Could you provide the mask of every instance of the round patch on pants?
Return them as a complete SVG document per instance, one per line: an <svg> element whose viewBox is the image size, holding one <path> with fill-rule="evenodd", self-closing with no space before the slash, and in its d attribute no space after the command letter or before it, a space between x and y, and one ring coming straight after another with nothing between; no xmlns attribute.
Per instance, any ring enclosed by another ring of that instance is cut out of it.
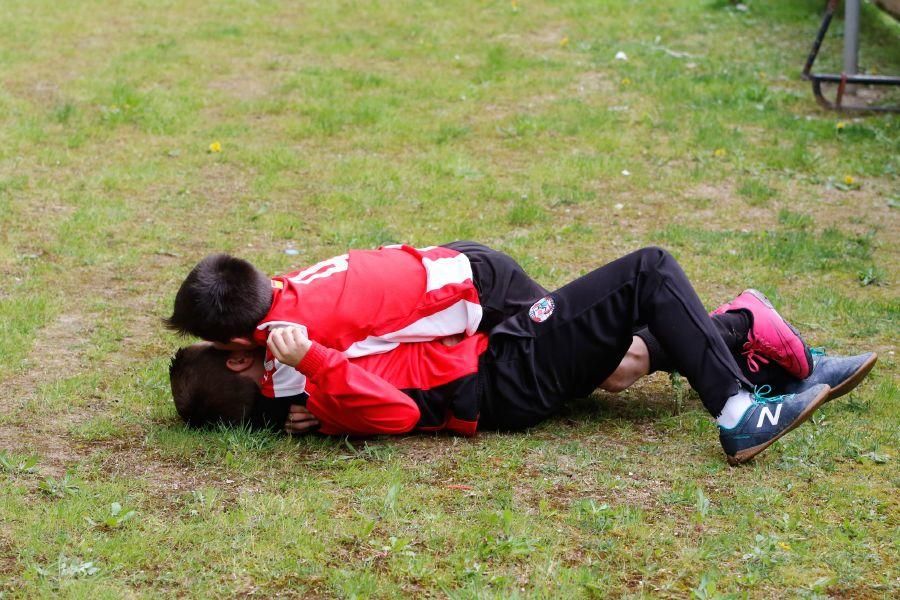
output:
<svg viewBox="0 0 900 600"><path fill-rule="evenodd" d="M529 317L535 322L540 323L546 321L552 314L555 308L555 302L551 296L547 296L535 302L529 310Z"/></svg>

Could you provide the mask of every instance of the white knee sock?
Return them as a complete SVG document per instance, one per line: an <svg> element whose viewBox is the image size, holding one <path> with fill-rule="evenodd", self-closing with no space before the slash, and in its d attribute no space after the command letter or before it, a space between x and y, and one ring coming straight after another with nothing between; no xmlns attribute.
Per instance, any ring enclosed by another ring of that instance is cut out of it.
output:
<svg viewBox="0 0 900 600"><path fill-rule="evenodd" d="M719 417L716 420L717 424L728 429L735 427L739 422L748 409L752 406L753 401L751 393L745 390L741 390L736 394L728 398Z"/></svg>

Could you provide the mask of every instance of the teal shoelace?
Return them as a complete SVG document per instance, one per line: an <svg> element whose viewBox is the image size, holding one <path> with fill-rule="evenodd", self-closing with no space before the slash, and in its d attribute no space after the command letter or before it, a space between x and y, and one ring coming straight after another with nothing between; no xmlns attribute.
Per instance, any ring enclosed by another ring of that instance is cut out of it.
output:
<svg viewBox="0 0 900 600"><path fill-rule="evenodd" d="M760 405L764 405L770 403L778 403L782 402L787 398L793 395L789 394L785 395L785 394L773 396L770 396L772 389L770 385L766 384L761 386L755 386L752 396L754 403Z"/></svg>

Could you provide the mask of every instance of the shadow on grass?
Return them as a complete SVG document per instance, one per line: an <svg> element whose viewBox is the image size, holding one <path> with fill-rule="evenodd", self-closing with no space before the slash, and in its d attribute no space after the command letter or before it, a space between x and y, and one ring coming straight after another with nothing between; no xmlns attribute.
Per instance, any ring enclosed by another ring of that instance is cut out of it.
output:
<svg viewBox="0 0 900 600"><path fill-rule="evenodd" d="M637 421L656 420L678 414L679 408L674 391L668 394L652 393L641 391L637 391L626 394L618 395L612 395L600 392L588 397L575 400L567 404L558 417L583 423L598 423L608 421ZM694 408L693 402L690 407Z"/></svg>

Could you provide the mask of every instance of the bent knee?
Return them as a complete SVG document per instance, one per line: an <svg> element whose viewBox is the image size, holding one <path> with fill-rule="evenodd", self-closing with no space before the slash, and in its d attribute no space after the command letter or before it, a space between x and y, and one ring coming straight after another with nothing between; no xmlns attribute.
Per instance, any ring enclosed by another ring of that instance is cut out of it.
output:
<svg viewBox="0 0 900 600"><path fill-rule="evenodd" d="M619 368L605 380L600 384L600 389L610 393L618 393L627 389L635 382L636 378L632 368L631 370L627 364Z"/></svg>
<svg viewBox="0 0 900 600"><path fill-rule="evenodd" d="M658 246L648 246L638 250L637 253L643 257L649 258L654 260L669 259L673 258L670 252L663 248Z"/></svg>
<svg viewBox="0 0 900 600"><path fill-rule="evenodd" d="M625 390L629 387L624 381L610 378L604 381L599 388L609 393L615 394L621 392Z"/></svg>

